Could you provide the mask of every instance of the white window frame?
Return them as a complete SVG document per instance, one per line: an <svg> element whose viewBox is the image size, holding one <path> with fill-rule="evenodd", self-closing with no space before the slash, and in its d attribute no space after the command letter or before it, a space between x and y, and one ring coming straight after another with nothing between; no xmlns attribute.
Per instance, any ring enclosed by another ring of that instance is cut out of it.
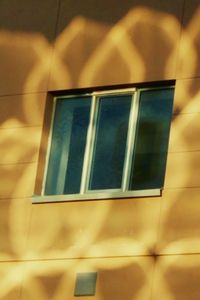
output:
<svg viewBox="0 0 200 300"><path fill-rule="evenodd" d="M54 97L53 109L51 121L49 138L48 143L44 174L41 195L34 195L32 198L32 203L58 202L73 201L88 200L111 199L139 197L152 197L161 195L162 188L139 190L132 191L128 190L131 168L130 162L133 154L135 141L137 119L138 115L140 94L142 91L163 89L166 88L172 88L175 86L161 86L159 87L137 88L120 89L100 91L75 95L66 95ZM77 98L81 96L88 96L92 97L89 126L87 134L85 155L84 156L81 184L80 193L76 194L46 195L44 193L47 175L51 144L52 143L53 127L57 99ZM129 94L132 93L132 101L129 119L129 124L127 134L126 152L124 162L124 167L122 175L122 185L121 189L88 190L90 172L94 147L94 142L96 130L98 108L96 108L100 96L127 94Z"/></svg>

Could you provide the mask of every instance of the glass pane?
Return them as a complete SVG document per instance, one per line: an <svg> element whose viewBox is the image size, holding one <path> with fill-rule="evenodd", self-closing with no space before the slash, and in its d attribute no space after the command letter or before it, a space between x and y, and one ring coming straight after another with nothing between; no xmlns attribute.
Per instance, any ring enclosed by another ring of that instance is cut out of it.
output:
<svg viewBox="0 0 200 300"><path fill-rule="evenodd" d="M58 194L68 194L79 193L80 187L83 163L86 141L87 132L89 121L91 98L89 97L82 98L64 99L57 99L56 109L55 113L53 131L47 175L45 191L45 195Z"/></svg>
<svg viewBox="0 0 200 300"><path fill-rule="evenodd" d="M174 90L171 88L167 88L162 90L150 90L141 92L140 99L138 120L137 123L135 144L130 183L130 190L137 190L159 188L163 187L166 161L168 144L169 131L172 112Z"/></svg>
<svg viewBox="0 0 200 300"><path fill-rule="evenodd" d="M91 175L89 185L89 190L114 189L121 188L122 177L125 153L129 115L131 104L132 95L122 95L120 96L111 96L101 97L99 101L99 106L97 122L96 135L94 147L93 159L91 169Z"/></svg>

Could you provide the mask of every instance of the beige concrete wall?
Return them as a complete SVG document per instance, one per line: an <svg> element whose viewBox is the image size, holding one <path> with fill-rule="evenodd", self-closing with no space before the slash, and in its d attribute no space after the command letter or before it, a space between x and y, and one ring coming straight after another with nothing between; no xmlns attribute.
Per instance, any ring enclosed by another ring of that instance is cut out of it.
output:
<svg viewBox="0 0 200 300"><path fill-rule="evenodd" d="M200 36L199 23L200 9L198 0L140 1L117 1L25 0L1 0L0 6L0 216L0 300L56 300L73 299L76 272L98 271L97 286L95 299L114 300L156 300L161 298L165 300L200 300L199 280L200 276L200 224L199 220L200 208L200 144L199 140L200 90ZM171 129L164 191L161 197L149 198L93 201L32 205L31 200L34 190L44 115L44 107L48 91L85 87L163 80L176 79L173 119Z"/></svg>

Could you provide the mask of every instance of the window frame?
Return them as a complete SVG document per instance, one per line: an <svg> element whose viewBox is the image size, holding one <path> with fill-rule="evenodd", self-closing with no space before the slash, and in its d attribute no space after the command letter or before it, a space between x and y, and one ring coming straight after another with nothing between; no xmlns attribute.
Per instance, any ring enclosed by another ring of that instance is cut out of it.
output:
<svg viewBox="0 0 200 300"><path fill-rule="evenodd" d="M146 189L140 190L128 190L131 170L132 165L129 162L133 156L136 134L139 106L140 96L141 92L151 90L160 90L168 88L175 88L174 84L167 85L163 84L158 86L153 85L145 87L135 87L104 90L81 93L79 93L56 95L53 98L53 104L50 123L49 134L47 145L47 149L45 158L42 184L41 195L34 195L32 198L32 203L61 202L70 201L91 200L110 199L144 197L150 197L161 196L163 187L161 188ZM76 98L82 96L84 97L89 96L91 97L91 104L90 119L87 134L86 145L83 163L83 167L81 180L80 193L76 194L67 194L45 195L45 190L50 152L52 142L54 121L56 107L56 103L58 99ZM97 105L101 96L119 95L128 94L132 94L131 106L128 123L127 138L125 152L124 165L122 175L122 182L121 189L88 190L91 169L92 159L94 152L94 144L96 129L98 109ZM170 125L169 130L169 135L170 133Z"/></svg>

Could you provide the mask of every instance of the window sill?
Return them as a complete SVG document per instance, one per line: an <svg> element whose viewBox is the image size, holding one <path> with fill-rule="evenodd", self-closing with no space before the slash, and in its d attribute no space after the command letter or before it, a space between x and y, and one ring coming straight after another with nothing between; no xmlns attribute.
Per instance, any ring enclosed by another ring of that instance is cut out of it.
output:
<svg viewBox="0 0 200 300"><path fill-rule="evenodd" d="M42 203L65 202L71 201L92 200L115 199L126 198L147 197L161 196L161 189L151 189L149 190L139 190L135 191L119 192L93 192L85 194L81 194L63 195L50 195L44 196L46 195L40 196L34 195L32 198L32 202L33 204Z"/></svg>

